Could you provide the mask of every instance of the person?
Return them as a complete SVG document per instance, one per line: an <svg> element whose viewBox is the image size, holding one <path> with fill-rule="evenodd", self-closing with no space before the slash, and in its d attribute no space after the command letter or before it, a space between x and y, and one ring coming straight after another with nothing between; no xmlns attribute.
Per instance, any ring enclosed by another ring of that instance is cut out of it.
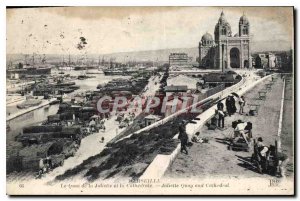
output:
<svg viewBox="0 0 300 201"><path fill-rule="evenodd" d="M51 156L48 156L47 159L48 168L51 170L53 167L52 163L52 159Z"/></svg>
<svg viewBox="0 0 300 201"><path fill-rule="evenodd" d="M231 103L231 99L229 95L226 99L225 103L227 112L230 117L232 113L232 109L231 105L232 107Z"/></svg>
<svg viewBox="0 0 300 201"><path fill-rule="evenodd" d="M241 122L243 123L238 123L234 129L234 138L239 138L241 136L243 137L247 144L249 144L249 138L252 138L251 129L252 131L252 123L250 122Z"/></svg>
<svg viewBox="0 0 300 201"><path fill-rule="evenodd" d="M220 128L224 128L224 123L225 115L223 111L221 110L216 110L216 114L218 121L218 127Z"/></svg>
<svg viewBox="0 0 300 201"><path fill-rule="evenodd" d="M235 98L232 96L230 96L230 100L231 110L231 114L234 114L237 110L235 103Z"/></svg>
<svg viewBox="0 0 300 201"><path fill-rule="evenodd" d="M220 100L217 104L217 106L218 110L219 110L223 111L224 109L224 105Z"/></svg>
<svg viewBox="0 0 300 201"><path fill-rule="evenodd" d="M44 161L41 157L39 161L39 165L40 173L43 174L44 172L44 168L45 164L44 166Z"/></svg>
<svg viewBox="0 0 300 201"><path fill-rule="evenodd" d="M285 177L286 175L285 168L289 160L289 159L287 155L280 151L278 151L276 155L276 152L275 154L276 150L275 146L271 145L270 144L270 148L269 148L271 153L274 157L275 161L277 161L276 168L276 172L278 177Z"/></svg>
<svg viewBox="0 0 300 201"><path fill-rule="evenodd" d="M257 140L257 146L260 157L264 159L266 158L266 155L269 150L267 146L264 145L263 140L260 136Z"/></svg>
<svg viewBox="0 0 300 201"><path fill-rule="evenodd" d="M186 153L187 154L188 154L187 147L188 137L186 131L185 125L185 121L183 120L180 125L179 128L179 134L178 138L181 142L181 152L185 151Z"/></svg>
<svg viewBox="0 0 300 201"><path fill-rule="evenodd" d="M278 177L285 177L286 175L285 168L289 160L286 154L282 153L283 152L278 152L277 155L276 160L277 158L278 164Z"/></svg>
<svg viewBox="0 0 300 201"><path fill-rule="evenodd" d="M245 100L244 96L241 96L239 100L240 110L239 109L239 114L243 114L244 112Z"/></svg>
<svg viewBox="0 0 300 201"><path fill-rule="evenodd" d="M265 146L263 142L263 141L262 137L258 137L257 142L257 146L259 150L260 148Z"/></svg>

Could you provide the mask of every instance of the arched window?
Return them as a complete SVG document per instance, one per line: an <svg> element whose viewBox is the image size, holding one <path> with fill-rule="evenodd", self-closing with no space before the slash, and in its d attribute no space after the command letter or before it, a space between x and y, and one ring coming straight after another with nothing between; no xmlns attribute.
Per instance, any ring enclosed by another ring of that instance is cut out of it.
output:
<svg viewBox="0 0 300 201"><path fill-rule="evenodd" d="M242 32L244 36L245 35L248 35L248 31L247 27L244 27Z"/></svg>
<svg viewBox="0 0 300 201"><path fill-rule="evenodd" d="M224 27L222 27L221 32L222 35L226 35L226 28Z"/></svg>

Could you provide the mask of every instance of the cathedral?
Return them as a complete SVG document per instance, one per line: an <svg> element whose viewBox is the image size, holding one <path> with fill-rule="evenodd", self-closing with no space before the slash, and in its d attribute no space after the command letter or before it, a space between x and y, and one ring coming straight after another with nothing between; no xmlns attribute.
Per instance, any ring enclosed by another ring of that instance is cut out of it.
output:
<svg viewBox="0 0 300 201"><path fill-rule="evenodd" d="M214 29L214 40L211 34L207 33L203 35L199 44L199 66L204 68L217 69L244 68L251 68L252 66L250 50L250 25L248 20L244 14L240 18L238 26L239 26L239 32L232 37L231 26L227 21L223 12L223 10Z"/></svg>

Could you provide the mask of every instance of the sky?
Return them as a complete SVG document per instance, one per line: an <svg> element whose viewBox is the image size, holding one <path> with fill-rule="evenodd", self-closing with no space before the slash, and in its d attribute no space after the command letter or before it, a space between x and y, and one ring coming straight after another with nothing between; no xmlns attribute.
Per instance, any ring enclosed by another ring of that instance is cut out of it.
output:
<svg viewBox="0 0 300 201"><path fill-rule="evenodd" d="M281 41L285 42L292 47L293 41L293 7L62 7L55 8L35 8L7 9L6 18L7 24L6 36L7 54L30 54L34 53L41 54L105 54L119 52L125 52L174 48L184 48L197 47L202 35L208 32L213 35L215 25L222 11L225 13L225 17L231 26L232 34L238 33L238 25L239 19L244 13L247 17L250 23L250 32L252 41L258 43L266 41L272 42Z"/></svg>

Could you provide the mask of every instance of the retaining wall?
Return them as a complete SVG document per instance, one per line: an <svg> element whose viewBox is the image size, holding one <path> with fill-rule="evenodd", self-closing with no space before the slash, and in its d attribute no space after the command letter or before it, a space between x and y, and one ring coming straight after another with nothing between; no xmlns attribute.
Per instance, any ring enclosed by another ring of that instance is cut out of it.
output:
<svg viewBox="0 0 300 201"><path fill-rule="evenodd" d="M147 168L143 174L140 178L141 179L160 179L164 174L173 162L180 151L180 142L179 144L175 150L169 155L157 155L152 162ZM242 95L255 86L260 83L267 80L267 79L271 78L272 75L268 75L263 78L251 83L250 84L246 86L242 86L245 82L244 78L237 84L231 87L224 90L224 91L214 95L212 96L221 96L221 98L227 97L230 93L234 92L238 94L238 95ZM189 136L190 136L200 129L215 113L216 105L215 105L210 108L198 116L196 117L201 119L197 121L196 128L191 124L187 126L187 132ZM177 135L173 137L177 139ZM225 100L222 101L225 102Z"/></svg>
<svg viewBox="0 0 300 201"><path fill-rule="evenodd" d="M19 111L13 114L12 114L6 118L6 120L7 122L12 120L13 119L14 119L25 114L38 109L43 107L49 105L49 101L45 101L40 104L40 105L32 107L27 108Z"/></svg>
<svg viewBox="0 0 300 201"><path fill-rule="evenodd" d="M133 133L133 134L137 134L151 129L159 126L160 125L164 124L169 121L184 113L188 112L187 111L200 105L206 101L210 99L220 98L221 99L227 96L232 92L238 90L243 83L244 85L245 79L242 77L241 81L234 85L225 89L225 90L219 92L196 103L188 107L178 111L165 118L139 130ZM132 134L118 140L119 141L120 141L124 139L129 138ZM206 112L205 110L204 114Z"/></svg>

